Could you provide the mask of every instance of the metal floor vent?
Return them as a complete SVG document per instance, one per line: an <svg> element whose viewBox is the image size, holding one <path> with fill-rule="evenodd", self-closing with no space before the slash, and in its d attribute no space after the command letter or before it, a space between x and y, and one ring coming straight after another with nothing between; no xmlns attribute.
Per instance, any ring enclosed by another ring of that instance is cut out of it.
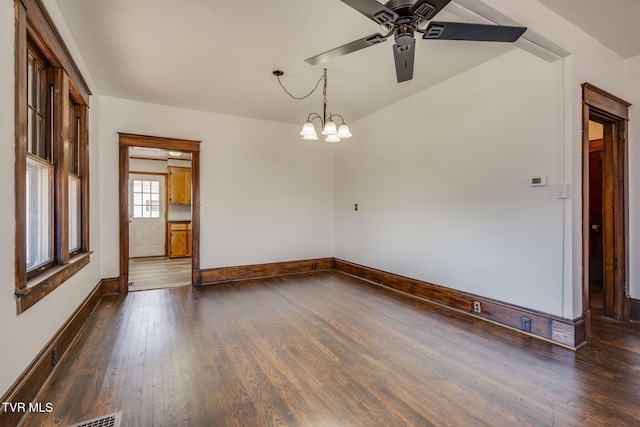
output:
<svg viewBox="0 0 640 427"><path fill-rule="evenodd" d="M68 426L69 427L119 427L121 420L121 411L116 413L115 413L92 419Z"/></svg>

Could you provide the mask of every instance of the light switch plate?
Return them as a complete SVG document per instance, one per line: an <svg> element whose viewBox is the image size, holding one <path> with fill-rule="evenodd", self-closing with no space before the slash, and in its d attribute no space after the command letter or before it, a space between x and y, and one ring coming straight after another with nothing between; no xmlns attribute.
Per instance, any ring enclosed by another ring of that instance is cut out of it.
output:
<svg viewBox="0 0 640 427"><path fill-rule="evenodd" d="M570 192L570 184L566 183L562 183L558 184L555 184L554 189L554 197L557 199L565 199L569 198Z"/></svg>

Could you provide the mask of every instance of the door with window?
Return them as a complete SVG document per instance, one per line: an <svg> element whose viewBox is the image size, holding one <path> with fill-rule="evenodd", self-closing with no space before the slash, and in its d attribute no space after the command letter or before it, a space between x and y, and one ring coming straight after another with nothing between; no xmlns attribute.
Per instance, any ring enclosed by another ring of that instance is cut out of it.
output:
<svg viewBox="0 0 640 427"><path fill-rule="evenodd" d="M139 257L166 256L165 236L166 224L166 193L165 184L166 176L162 175L140 174L131 173L129 180L129 218L130 222L129 233L129 258Z"/></svg>

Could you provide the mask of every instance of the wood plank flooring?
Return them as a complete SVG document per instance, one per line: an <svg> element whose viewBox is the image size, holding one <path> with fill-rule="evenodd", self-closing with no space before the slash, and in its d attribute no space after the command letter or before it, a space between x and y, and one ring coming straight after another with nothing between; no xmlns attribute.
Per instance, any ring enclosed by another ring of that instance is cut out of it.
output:
<svg viewBox="0 0 640 427"><path fill-rule="evenodd" d="M129 262L129 282L134 284L129 286L129 291L133 291L155 289L191 285L192 266L191 262L191 258L177 258L169 259L166 257L149 257L145 258L131 258Z"/></svg>
<svg viewBox="0 0 640 427"><path fill-rule="evenodd" d="M106 296L37 399L54 405L52 413L31 413L24 419L24 426L63 426L121 410L124 426L568 426L579 425L640 426L640 325L603 320L593 323L594 341L576 353L525 335L334 272L324 272L191 288L187 287L130 293L127 297Z"/></svg>

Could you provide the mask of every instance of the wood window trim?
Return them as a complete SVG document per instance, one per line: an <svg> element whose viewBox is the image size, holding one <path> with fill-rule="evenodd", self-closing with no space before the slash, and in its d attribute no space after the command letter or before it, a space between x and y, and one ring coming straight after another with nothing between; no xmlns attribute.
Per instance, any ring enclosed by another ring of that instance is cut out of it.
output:
<svg viewBox="0 0 640 427"><path fill-rule="evenodd" d="M32 306L74 275L90 262L89 237L89 172L87 110L90 91L41 0L14 0L15 24L15 156L15 215L16 221L15 290L18 314ZM56 113L51 124L54 152L52 156L54 183L54 228L53 233L55 266L32 278L28 278L26 269L27 245L25 234L27 223L24 211L26 203L26 163L28 147L27 62L29 49L46 58L50 69L47 74L54 82L53 102ZM81 114L83 122L79 156L80 160L81 234L81 250L71 256L68 251L68 157L65 153L68 136L68 118L70 97L78 101L82 108Z"/></svg>

